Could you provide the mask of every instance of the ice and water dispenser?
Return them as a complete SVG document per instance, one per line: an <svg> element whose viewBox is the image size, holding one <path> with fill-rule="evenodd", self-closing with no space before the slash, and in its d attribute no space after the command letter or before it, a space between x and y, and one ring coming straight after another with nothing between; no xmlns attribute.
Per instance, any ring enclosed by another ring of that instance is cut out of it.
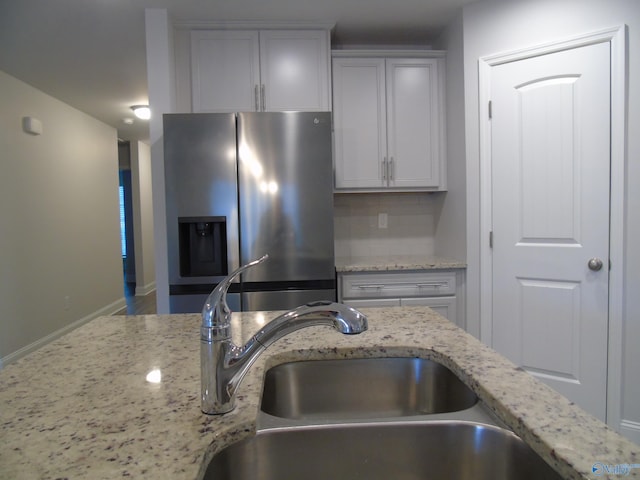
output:
<svg viewBox="0 0 640 480"><path fill-rule="evenodd" d="M227 263L227 247L226 218L221 216L211 216L209 217L179 217L179 253L180 275L184 277L192 277L205 276L209 277L220 276L225 276L229 273Z"/></svg>

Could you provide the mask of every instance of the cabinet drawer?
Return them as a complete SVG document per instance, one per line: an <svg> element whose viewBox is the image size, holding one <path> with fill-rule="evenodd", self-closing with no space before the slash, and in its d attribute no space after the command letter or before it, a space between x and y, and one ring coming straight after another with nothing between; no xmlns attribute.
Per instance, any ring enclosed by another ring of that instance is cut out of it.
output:
<svg viewBox="0 0 640 480"><path fill-rule="evenodd" d="M432 272L427 273L420 273L342 274L341 279L341 293L343 299L356 298L414 297L443 296L456 295L456 277L454 272Z"/></svg>

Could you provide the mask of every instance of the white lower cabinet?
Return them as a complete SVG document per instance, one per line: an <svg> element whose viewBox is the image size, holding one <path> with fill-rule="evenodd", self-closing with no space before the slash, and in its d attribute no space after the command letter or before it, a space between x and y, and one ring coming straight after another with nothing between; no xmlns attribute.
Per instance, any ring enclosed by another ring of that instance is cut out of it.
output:
<svg viewBox="0 0 640 480"><path fill-rule="evenodd" d="M343 299L342 302L346 304L355 308L368 307L381 307L400 306L400 299L394 298L392 299Z"/></svg>
<svg viewBox="0 0 640 480"><path fill-rule="evenodd" d="M458 316L458 305L463 299L461 273L454 270L439 270L435 271L343 273L338 274L339 301L356 308L369 307L414 306L428 306L451 321L464 328L464 320Z"/></svg>
<svg viewBox="0 0 640 480"><path fill-rule="evenodd" d="M458 321L456 307L457 300L456 296L452 296L448 297L435 297L413 298L408 298L400 299L400 304L404 306L428 306L446 318L458 324Z"/></svg>

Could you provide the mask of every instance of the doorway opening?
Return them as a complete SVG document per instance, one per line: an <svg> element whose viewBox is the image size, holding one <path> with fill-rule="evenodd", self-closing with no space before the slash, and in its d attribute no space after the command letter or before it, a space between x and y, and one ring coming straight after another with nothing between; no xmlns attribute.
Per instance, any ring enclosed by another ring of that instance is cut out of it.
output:
<svg viewBox="0 0 640 480"><path fill-rule="evenodd" d="M130 142L118 140L119 181L120 218L122 263L124 283L124 290L125 298L129 298L135 296L136 281L135 262L134 234L133 227L133 208L131 174Z"/></svg>

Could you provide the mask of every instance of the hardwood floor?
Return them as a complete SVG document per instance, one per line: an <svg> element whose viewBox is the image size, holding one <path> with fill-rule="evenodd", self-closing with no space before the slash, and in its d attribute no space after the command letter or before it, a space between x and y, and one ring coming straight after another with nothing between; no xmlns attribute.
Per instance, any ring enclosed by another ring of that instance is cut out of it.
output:
<svg viewBox="0 0 640 480"><path fill-rule="evenodd" d="M125 297L127 306L113 315L136 315L153 314L157 313L156 304L156 292L154 291L145 296L135 296L135 284L125 284Z"/></svg>

